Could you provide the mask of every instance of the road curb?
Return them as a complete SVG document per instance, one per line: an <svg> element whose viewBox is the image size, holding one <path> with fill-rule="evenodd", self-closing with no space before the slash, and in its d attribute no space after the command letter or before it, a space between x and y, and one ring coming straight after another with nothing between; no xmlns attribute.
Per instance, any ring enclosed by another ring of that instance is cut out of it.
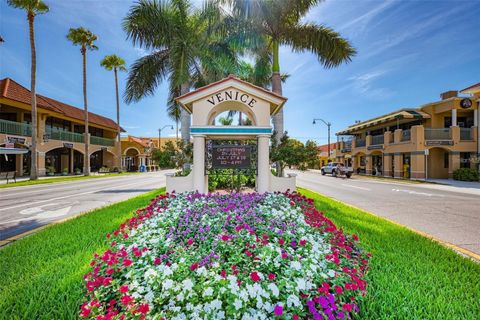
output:
<svg viewBox="0 0 480 320"><path fill-rule="evenodd" d="M447 241L442 240L436 237L421 231L399 223L388 218L382 217L358 207L344 202L328 196L322 194L307 188L301 188L313 193L315 193L333 200L340 203L344 205L363 212L370 215L384 220L389 222L393 224L404 228L417 234L434 241L447 248L451 249L459 254L467 257L480 264L480 255L469 250L458 246Z"/></svg>

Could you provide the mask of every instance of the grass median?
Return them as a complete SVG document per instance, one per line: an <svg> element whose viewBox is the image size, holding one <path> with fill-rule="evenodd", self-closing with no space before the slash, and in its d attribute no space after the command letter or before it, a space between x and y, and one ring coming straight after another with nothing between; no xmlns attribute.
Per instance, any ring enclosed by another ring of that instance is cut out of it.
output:
<svg viewBox="0 0 480 320"><path fill-rule="evenodd" d="M360 319L480 319L480 264L463 257L437 243L410 230L363 211L305 189L298 189L302 194L315 200L316 206L339 227L344 228L345 232L358 234L363 247L373 254L367 280L369 284L367 295L361 306Z"/></svg>
<svg viewBox="0 0 480 320"><path fill-rule="evenodd" d="M86 213L63 223L52 225L34 234L0 249L0 319L76 319L84 292L83 275L89 271L89 264L94 252L102 252L109 246L105 235L115 229L128 218L132 216L134 211L149 204L151 199L165 190L159 189L115 204Z"/></svg>
<svg viewBox="0 0 480 320"><path fill-rule="evenodd" d="M90 179L105 178L123 176L130 175L139 174L139 172L124 172L120 173L104 174L99 175L83 176L72 176L52 177L44 178L36 180L30 180L20 181L15 183L11 182L8 184L0 184L0 189L7 188L26 186L41 184L46 184L62 182L66 182L83 180Z"/></svg>

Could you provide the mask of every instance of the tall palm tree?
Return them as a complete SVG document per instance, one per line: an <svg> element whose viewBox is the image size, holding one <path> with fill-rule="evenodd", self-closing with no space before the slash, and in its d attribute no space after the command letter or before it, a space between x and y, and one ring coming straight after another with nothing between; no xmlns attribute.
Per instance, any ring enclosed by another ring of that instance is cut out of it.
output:
<svg viewBox="0 0 480 320"><path fill-rule="evenodd" d="M117 143L118 141L117 150L118 154L117 155L118 159L121 159L121 149L120 126L120 107L118 85L118 71L122 71L126 72L128 70L125 66L125 61L121 58L114 54L103 57L100 63L106 70L110 71L114 71L115 88L116 96L116 101L117 123Z"/></svg>
<svg viewBox="0 0 480 320"><path fill-rule="evenodd" d="M316 55L320 63L326 68L333 68L344 62L349 62L356 52L349 42L331 28L313 23L303 22L302 20L309 10L324 0L220 0L220 2L229 4L235 17L244 22L238 37L241 42L257 45L262 42L262 37L272 55L272 92L282 95L282 85L279 58L279 49L280 45L290 46L294 52L310 52ZM273 119L277 142L284 133L283 114L282 109Z"/></svg>
<svg viewBox="0 0 480 320"><path fill-rule="evenodd" d="M87 98L87 84L86 61L86 53L87 49L92 51L94 50L98 50L98 47L93 43L97 40L97 36L89 30L81 27L74 29L75 28L70 28L66 38L71 41L75 45L79 45L82 56L83 74L83 85L84 107L85 131L85 144L84 165L85 169L83 174L87 176L90 175L90 167L89 146L90 142L89 131L89 118Z"/></svg>
<svg viewBox="0 0 480 320"><path fill-rule="evenodd" d="M137 46L143 47L152 53L138 59L130 68L125 95L125 99L127 103L135 102L148 95L152 95L159 84L167 78L170 83L170 88L180 88L180 94L185 94L190 90L193 74L200 72L203 57L221 54L218 49L222 41L221 37L212 37L212 35L219 27L222 16L221 8L208 0L201 10L194 9L189 0L139 0L130 10L123 22L123 27L129 39ZM190 116L185 110L181 109L181 135L183 140L188 143L190 139Z"/></svg>
<svg viewBox="0 0 480 320"><path fill-rule="evenodd" d="M30 180L38 180L37 159L37 146L38 128L37 113L36 90L36 54L34 30L34 20L36 15L46 13L49 11L49 7L42 0L7 0L8 4L13 7L25 10L27 13L27 17L29 25L29 34L31 53L31 105L32 139L31 151Z"/></svg>

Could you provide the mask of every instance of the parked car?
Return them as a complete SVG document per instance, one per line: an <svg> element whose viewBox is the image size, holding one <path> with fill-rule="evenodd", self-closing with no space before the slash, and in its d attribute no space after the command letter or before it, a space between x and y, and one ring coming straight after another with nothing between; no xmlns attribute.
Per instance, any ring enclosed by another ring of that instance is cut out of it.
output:
<svg viewBox="0 0 480 320"><path fill-rule="evenodd" d="M350 178L354 170L350 167L346 167L343 163L337 162L331 162L321 168L321 174L323 175L327 174L331 174L333 177L346 175L345 176L345 177Z"/></svg>

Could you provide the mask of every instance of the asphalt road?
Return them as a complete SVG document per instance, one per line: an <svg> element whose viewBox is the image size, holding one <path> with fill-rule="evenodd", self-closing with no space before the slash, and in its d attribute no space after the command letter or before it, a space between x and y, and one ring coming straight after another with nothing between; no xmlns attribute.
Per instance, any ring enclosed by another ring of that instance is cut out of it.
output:
<svg viewBox="0 0 480 320"><path fill-rule="evenodd" d="M363 178L342 179L329 176L323 176L319 173L311 172L293 172L297 174L297 185L312 190L394 221L401 224L423 232L478 254L480 254L480 190L430 184L416 184L379 181Z"/></svg>
<svg viewBox="0 0 480 320"><path fill-rule="evenodd" d="M62 182L0 189L0 240L4 240L37 227L70 217L80 213L121 201L164 186L166 181L165 173L172 171L171 170L131 175L109 177L68 182Z"/></svg>

